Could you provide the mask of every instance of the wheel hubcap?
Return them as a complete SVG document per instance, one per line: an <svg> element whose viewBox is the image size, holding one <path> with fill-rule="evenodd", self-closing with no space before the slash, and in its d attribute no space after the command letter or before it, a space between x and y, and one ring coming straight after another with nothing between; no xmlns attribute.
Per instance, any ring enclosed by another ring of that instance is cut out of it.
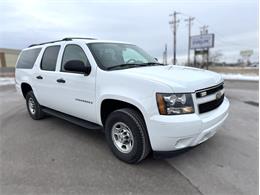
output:
<svg viewBox="0 0 260 195"><path fill-rule="evenodd" d="M33 114L34 115L36 111L36 110L35 106L36 108L35 103L33 99L34 98L29 98L28 103L29 109L32 115Z"/></svg>
<svg viewBox="0 0 260 195"><path fill-rule="evenodd" d="M114 144L120 152L125 153L130 153L132 150L134 143L134 141L132 133L130 129L125 123L121 122L118 122L114 124L112 128L112 139Z"/></svg>

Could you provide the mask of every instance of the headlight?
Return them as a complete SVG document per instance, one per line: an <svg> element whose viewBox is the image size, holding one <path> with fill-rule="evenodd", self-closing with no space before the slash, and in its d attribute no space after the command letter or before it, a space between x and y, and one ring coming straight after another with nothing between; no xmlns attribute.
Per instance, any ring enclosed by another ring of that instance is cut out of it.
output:
<svg viewBox="0 0 260 195"><path fill-rule="evenodd" d="M156 96L158 108L161 115L174 115L183 114L194 113L194 109L193 102L191 94L182 94L178 93L174 94L164 93L157 93Z"/></svg>

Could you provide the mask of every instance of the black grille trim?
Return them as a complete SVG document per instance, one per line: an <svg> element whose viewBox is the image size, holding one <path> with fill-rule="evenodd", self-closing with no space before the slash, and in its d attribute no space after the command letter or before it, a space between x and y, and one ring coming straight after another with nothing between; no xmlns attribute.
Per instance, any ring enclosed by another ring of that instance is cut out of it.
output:
<svg viewBox="0 0 260 195"><path fill-rule="evenodd" d="M216 92L221 90L224 89L224 83L221 83L221 84L214 87L210 87L210 88L203 89L196 91L196 97L198 98L205 97L200 94L203 92L207 92L207 95L205 96L210 95L216 93Z"/></svg>
<svg viewBox="0 0 260 195"><path fill-rule="evenodd" d="M208 102L201 104L198 105L199 109L199 113L201 113L199 114L211 111L215 109L221 105L224 99L224 94L223 94L220 99L217 99L210 102Z"/></svg>

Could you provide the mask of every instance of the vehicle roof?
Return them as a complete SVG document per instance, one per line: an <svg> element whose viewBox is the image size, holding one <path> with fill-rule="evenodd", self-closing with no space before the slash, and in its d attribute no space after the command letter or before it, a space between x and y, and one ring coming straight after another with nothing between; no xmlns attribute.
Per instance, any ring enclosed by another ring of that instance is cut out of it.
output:
<svg viewBox="0 0 260 195"><path fill-rule="evenodd" d="M45 47L53 45L56 45L60 43L69 42L78 43L82 43L82 42L87 44L88 43L118 43L127 44L131 44L133 43L119 41L109 40L99 40L91 38L64 38L64 39L42 43L30 45L29 47L24 49L25 50L29 49Z"/></svg>
<svg viewBox="0 0 260 195"><path fill-rule="evenodd" d="M128 44L132 44L132 43L120 41L110 40L85 40L86 43L119 43ZM76 38L75 40L77 40Z"/></svg>

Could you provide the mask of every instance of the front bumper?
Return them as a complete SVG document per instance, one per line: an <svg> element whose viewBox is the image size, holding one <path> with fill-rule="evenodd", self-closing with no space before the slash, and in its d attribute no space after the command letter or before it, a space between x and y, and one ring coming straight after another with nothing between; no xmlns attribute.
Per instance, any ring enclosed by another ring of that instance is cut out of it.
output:
<svg viewBox="0 0 260 195"><path fill-rule="evenodd" d="M172 151L181 149L197 145L205 141L214 135L226 119L228 115L229 101L225 97L223 103L216 109L206 113L200 114L196 113L192 114L170 116L166 116L160 115L152 116L147 124L150 141L153 151Z"/></svg>

